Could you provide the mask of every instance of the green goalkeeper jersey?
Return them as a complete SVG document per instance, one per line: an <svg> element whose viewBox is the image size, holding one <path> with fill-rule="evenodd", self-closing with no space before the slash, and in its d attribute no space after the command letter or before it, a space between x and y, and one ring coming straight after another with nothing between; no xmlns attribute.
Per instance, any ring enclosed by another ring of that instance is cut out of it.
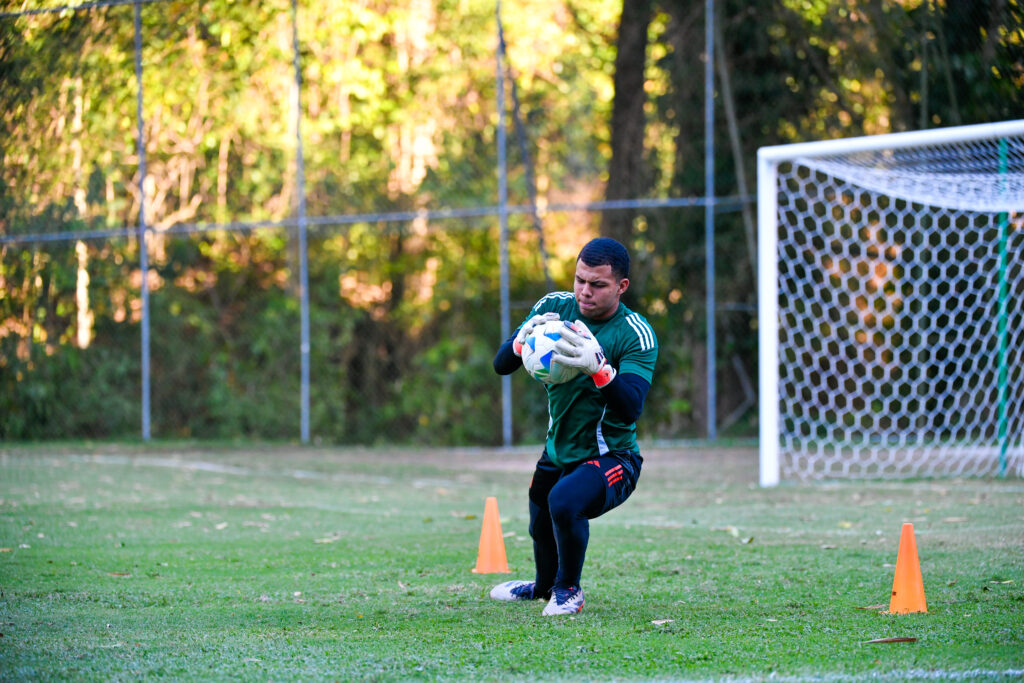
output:
<svg viewBox="0 0 1024 683"><path fill-rule="evenodd" d="M561 468L613 451L637 450L636 422L626 422L607 406L601 392L589 376L582 374L572 380L558 385L545 385L548 398L549 422L546 440L546 451L549 459ZM573 292L554 292L538 300L526 319L548 312L556 312L563 321L582 320L601 344L607 360L620 374L632 373L652 384L659 344L652 328L643 316L630 310L620 301L617 311L609 318L600 322L581 315Z"/></svg>

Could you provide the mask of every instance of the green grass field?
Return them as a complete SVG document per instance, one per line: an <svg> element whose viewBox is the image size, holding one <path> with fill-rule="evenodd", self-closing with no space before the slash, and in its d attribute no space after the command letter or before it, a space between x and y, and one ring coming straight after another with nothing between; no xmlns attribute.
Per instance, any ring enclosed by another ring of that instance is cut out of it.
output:
<svg viewBox="0 0 1024 683"><path fill-rule="evenodd" d="M526 490L536 449L431 451L163 444L0 447L0 680L619 680L1010 680L1024 677L1024 485L1019 479L785 484L771 491L757 488L755 449L648 448L639 489L625 505L593 523L584 580L588 606L578 617L541 618L542 602L502 605L486 598L491 585L511 577L532 577L532 548L527 532ZM928 614L887 615L901 524L913 521L929 609ZM485 498L497 496L512 575L474 575ZM914 642L871 644L867 640L912 637Z"/></svg>

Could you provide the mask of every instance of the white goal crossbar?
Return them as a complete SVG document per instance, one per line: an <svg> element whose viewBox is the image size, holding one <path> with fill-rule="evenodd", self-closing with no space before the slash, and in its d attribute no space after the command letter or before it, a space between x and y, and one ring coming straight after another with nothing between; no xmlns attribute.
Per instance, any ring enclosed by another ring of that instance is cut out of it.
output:
<svg viewBox="0 0 1024 683"><path fill-rule="evenodd" d="M1006 474L1012 468L1024 472L1024 120L767 147L758 151L760 481L763 486L777 485L783 475L799 478Z"/></svg>

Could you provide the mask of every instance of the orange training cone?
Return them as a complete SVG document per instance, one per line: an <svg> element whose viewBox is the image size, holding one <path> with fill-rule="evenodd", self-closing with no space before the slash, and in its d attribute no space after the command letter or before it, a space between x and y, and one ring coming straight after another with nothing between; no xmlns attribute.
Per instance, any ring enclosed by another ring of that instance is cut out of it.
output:
<svg viewBox="0 0 1024 683"><path fill-rule="evenodd" d="M496 497L491 496L486 499L484 516L479 545L477 564L472 571L476 573L509 573L503 536L501 528Z"/></svg>
<svg viewBox="0 0 1024 683"><path fill-rule="evenodd" d="M921 612L927 612L926 600L914 534L913 525L905 522L902 527L889 612L901 614Z"/></svg>

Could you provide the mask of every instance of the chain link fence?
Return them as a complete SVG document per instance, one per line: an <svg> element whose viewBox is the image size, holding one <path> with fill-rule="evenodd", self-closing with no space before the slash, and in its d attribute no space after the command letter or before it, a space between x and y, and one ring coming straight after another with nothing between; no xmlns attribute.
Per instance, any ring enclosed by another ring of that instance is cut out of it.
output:
<svg viewBox="0 0 1024 683"><path fill-rule="evenodd" d="M604 202L607 130L617 8L608 2L544 5L551 21L527 22L541 5L525 1L497 8L506 28L499 42L494 8L466 8L458 3L409 3L390 13L381 5L148 1L87 3L73 7L21 7L0 15L5 112L0 205L0 375L3 439L133 438L253 438L360 444L490 445L541 441L547 415L542 389L518 372L505 387L489 365L498 345L548 287L571 289L575 254L611 213L628 215L634 268L627 304L645 313L661 340L659 366L643 420L644 438L752 437L757 434L755 248L752 196L755 150L768 143L1004 118L1019 102L1020 59L1019 8L860 7L839 3L798 11L750 2L658 7L650 14L645 196ZM967 100L957 85L967 72L996 93ZM881 48L861 61L835 47L861 41Z"/></svg>

